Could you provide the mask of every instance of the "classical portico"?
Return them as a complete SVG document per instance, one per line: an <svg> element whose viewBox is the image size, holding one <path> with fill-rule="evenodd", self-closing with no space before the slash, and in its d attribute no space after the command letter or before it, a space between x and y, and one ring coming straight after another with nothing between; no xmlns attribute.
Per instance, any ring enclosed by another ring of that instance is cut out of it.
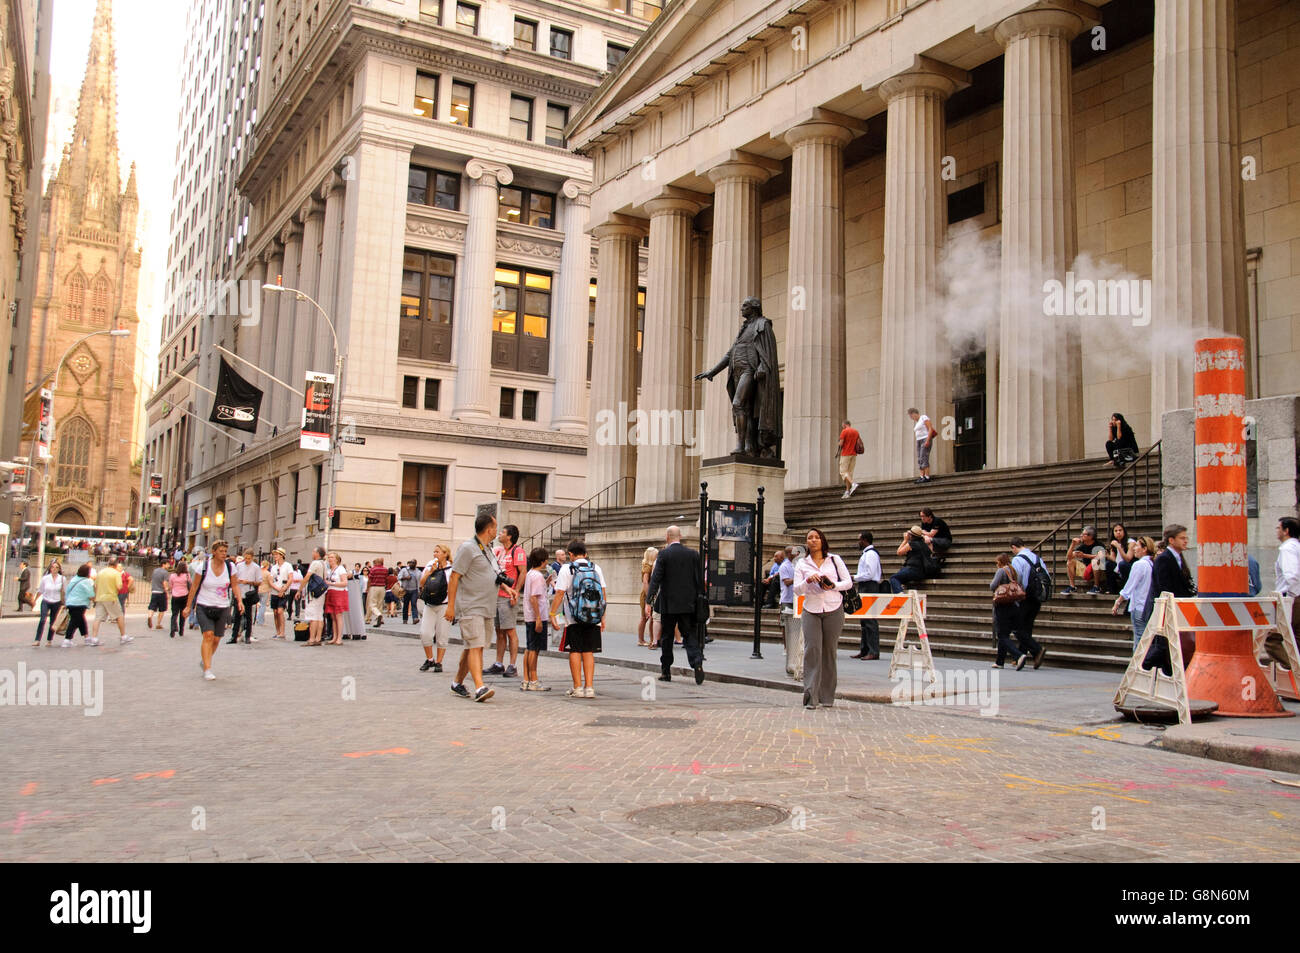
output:
<svg viewBox="0 0 1300 953"><path fill-rule="evenodd" d="M1236 81L1237 4L1229 0L1154 0L1154 26L1121 4L1059 0L955 4L917 3L722 4L699 0L666 10L628 60L576 118L571 141L595 162L590 221L600 247L591 415L625 406L695 413L702 458L725 455L732 430L723 387L687 387L688 377L724 353L735 333L740 299L757 294L777 330L788 490L835 484L837 434L846 415L862 431L869 452L856 463L859 480L908 478L916 473L909 405L921 408L942 432L933 460L939 474L962 468L1025 466L1099 455L1111 411L1138 418L1143 445L1154 442L1159 409L1190 403L1190 364L1154 331L1206 325L1244 334L1247 314ZM1047 313L1044 288L1084 262L1100 263L1099 276L1155 281L1154 323L1113 314L1109 324ZM635 477L639 504L692 497L694 457L664 446L591 447L589 491ZM632 350L636 308L635 248L650 235L643 355L639 375ZM946 259L961 231L973 232L985 272Z"/></svg>

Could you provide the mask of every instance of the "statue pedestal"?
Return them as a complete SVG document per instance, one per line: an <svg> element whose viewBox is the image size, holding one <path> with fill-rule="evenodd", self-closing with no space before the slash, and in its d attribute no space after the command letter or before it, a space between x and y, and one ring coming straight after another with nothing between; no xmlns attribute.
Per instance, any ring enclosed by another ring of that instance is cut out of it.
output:
<svg viewBox="0 0 1300 953"><path fill-rule="evenodd" d="M708 484L707 492L710 500L721 500L754 503L757 499L757 487L764 486L764 510L763 533L766 540L785 536L786 530L784 507L784 482L787 471L782 460L734 455L702 460L699 471L699 480Z"/></svg>

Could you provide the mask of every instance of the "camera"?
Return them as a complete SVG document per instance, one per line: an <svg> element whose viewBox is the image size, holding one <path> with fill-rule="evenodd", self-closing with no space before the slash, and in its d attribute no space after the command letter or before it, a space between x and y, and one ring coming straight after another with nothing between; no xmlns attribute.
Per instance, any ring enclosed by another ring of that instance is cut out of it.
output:
<svg viewBox="0 0 1300 953"><path fill-rule="evenodd" d="M497 572L495 580L496 584L500 586L510 586L511 584L510 580L507 574L503 572Z"/></svg>

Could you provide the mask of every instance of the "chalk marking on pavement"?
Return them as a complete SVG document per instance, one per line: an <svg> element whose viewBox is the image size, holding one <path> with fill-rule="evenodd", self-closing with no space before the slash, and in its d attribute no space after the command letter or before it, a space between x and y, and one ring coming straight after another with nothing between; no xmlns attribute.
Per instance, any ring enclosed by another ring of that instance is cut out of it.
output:
<svg viewBox="0 0 1300 953"><path fill-rule="evenodd" d="M1073 727L1063 732L1054 732L1050 735L1054 737L1081 736L1095 737L1101 740L1116 741L1122 740L1122 735L1115 729L1104 726L1097 727L1090 729L1086 725Z"/></svg>
<svg viewBox="0 0 1300 953"><path fill-rule="evenodd" d="M1202 836L1208 839L1219 841L1237 846L1246 846L1260 851L1272 853L1287 853L1275 849L1258 845L1248 842L1240 841L1236 841L1214 835L1201 833ZM1200 832L1189 831L1194 834Z"/></svg>
<svg viewBox="0 0 1300 953"><path fill-rule="evenodd" d="M1105 796L1136 803L1147 804L1152 803L1144 799L1129 797L1106 791L1094 785L1079 786L1041 780L1013 774L1006 774L1002 776L1046 787L1059 789L1050 793L1060 793L1064 792L1090 794L1101 794ZM1008 784L1008 788L1017 789L1018 785Z"/></svg>
<svg viewBox="0 0 1300 953"><path fill-rule="evenodd" d="M410 754L410 749L402 747L397 747L393 748L368 751L344 753L342 757L357 758L388 754Z"/></svg>
<svg viewBox="0 0 1300 953"><path fill-rule="evenodd" d="M1269 810L1270 815L1277 819L1285 819L1285 815L1277 811Z"/></svg>
<svg viewBox="0 0 1300 953"><path fill-rule="evenodd" d="M695 775L700 775L704 769L715 768L720 768L741 767L741 764L703 764L697 760L693 760L691 764L686 766L674 765L666 765L654 766L654 769L661 770L666 770L671 772L684 771L689 771Z"/></svg>
<svg viewBox="0 0 1300 953"><path fill-rule="evenodd" d="M155 772L145 772L134 775L133 780L141 780L153 777L168 779L173 778L176 772L173 768L168 770Z"/></svg>
<svg viewBox="0 0 1300 953"><path fill-rule="evenodd" d="M993 739L985 737L957 738L948 738L938 735L918 736L910 734L906 737L919 744L929 744L961 751L972 751L982 753L993 753L992 749L988 748L975 747L975 743L992 741Z"/></svg>
<svg viewBox="0 0 1300 953"><path fill-rule="evenodd" d="M28 796L36 792L39 786L37 782L28 782L20 791L20 796Z"/></svg>
<svg viewBox="0 0 1300 953"><path fill-rule="evenodd" d="M464 747L466 742L458 741L450 741L450 745Z"/></svg>
<svg viewBox="0 0 1300 953"><path fill-rule="evenodd" d="M894 762L901 762L907 764L955 764L961 762L959 758L936 754L906 754L898 751L876 749L874 753L877 757Z"/></svg>
<svg viewBox="0 0 1300 953"><path fill-rule="evenodd" d="M816 737L813 733L806 732L798 728L793 728L790 732L806 737Z"/></svg>
<svg viewBox="0 0 1300 953"><path fill-rule="evenodd" d="M117 778L100 778L92 781L92 786L98 786L106 784L117 783L123 779Z"/></svg>

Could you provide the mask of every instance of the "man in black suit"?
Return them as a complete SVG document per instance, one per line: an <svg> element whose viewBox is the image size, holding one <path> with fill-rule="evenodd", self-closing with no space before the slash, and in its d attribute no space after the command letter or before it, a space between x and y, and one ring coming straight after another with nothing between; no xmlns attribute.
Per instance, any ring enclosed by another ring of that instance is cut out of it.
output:
<svg viewBox="0 0 1300 953"><path fill-rule="evenodd" d="M1172 592L1176 598L1191 598L1196 592L1184 554L1189 544L1187 528L1179 524L1172 524L1164 528L1163 535L1165 549L1154 559L1152 578L1146 608L1146 618L1150 618L1155 599L1165 592ZM1142 664L1144 671L1156 666L1167 676L1172 674L1172 665L1167 639L1156 634ZM1195 648L1194 635L1180 632L1180 643L1185 667L1189 665Z"/></svg>
<svg viewBox="0 0 1300 953"><path fill-rule="evenodd" d="M697 685L704 681L703 653L695 626L694 617L700 582L700 560L698 552L682 545L680 528L670 525L665 532L666 544L657 557L646 595L646 614L648 618L659 600L658 609L661 615L661 681L671 681L674 634L675 629L680 632Z"/></svg>

